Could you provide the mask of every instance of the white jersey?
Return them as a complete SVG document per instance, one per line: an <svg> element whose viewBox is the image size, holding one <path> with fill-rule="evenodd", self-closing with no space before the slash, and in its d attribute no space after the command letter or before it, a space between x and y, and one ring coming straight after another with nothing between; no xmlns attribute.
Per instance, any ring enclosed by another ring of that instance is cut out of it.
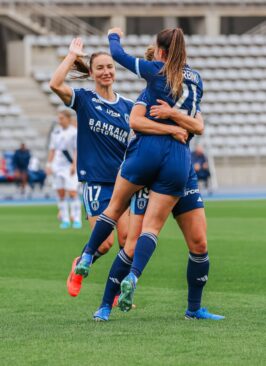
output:
<svg viewBox="0 0 266 366"><path fill-rule="evenodd" d="M71 160L76 152L77 142L77 129L71 125L65 129L60 126L55 127L51 135L51 138L49 148L55 150L55 154L54 158L52 162L52 166L54 173L61 170L69 169L71 164Z"/></svg>

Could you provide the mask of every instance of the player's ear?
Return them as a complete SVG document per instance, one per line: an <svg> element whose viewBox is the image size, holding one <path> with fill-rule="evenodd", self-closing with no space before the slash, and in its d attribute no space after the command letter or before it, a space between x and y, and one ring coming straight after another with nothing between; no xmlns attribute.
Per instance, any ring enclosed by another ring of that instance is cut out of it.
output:
<svg viewBox="0 0 266 366"><path fill-rule="evenodd" d="M166 60L167 58L167 52L165 50L161 49L159 49L160 54L160 58L163 60Z"/></svg>

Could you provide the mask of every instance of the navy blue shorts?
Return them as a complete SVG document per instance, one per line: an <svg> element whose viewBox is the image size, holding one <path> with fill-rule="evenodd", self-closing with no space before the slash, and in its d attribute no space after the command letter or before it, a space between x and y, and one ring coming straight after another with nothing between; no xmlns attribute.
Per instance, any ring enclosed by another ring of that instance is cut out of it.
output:
<svg viewBox="0 0 266 366"><path fill-rule="evenodd" d="M199 191L198 184L198 179L192 164L191 165L191 166L189 178L186 189L185 190L184 196L180 198L180 199L173 209L172 212L173 216L175 217L192 210L200 208L204 208L204 205L202 197Z"/></svg>
<svg viewBox="0 0 266 366"><path fill-rule="evenodd" d="M113 192L114 186L113 184L97 184L99 183L92 184L84 183L83 188L83 201L84 205L87 215L92 217L100 215L107 207L110 201Z"/></svg>
<svg viewBox="0 0 266 366"><path fill-rule="evenodd" d="M148 186L152 190L158 193L180 197L183 196L189 175L191 160L190 151L188 146L173 139L171 136L141 135L131 141L125 155L125 159L121 166L121 176L134 184L139 185Z"/></svg>
<svg viewBox="0 0 266 366"><path fill-rule="evenodd" d="M145 187L144 188L134 194L131 200L130 210L133 214L138 215L144 215L148 204L149 196L149 188Z"/></svg>
<svg viewBox="0 0 266 366"><path fill-rule="evenodd" d="M200 208L204 208L204 204L201 195L199 191L198 184L197 176L195 172L192 163L191 166L190 173L184 196L180 198L180 199L173 209L172 212L173 216L175 217L187 212ZM148 204L148 188L145 187L134 195L131 201L131 205L130 209L133 214L140 215L144 215Z"/></svg>

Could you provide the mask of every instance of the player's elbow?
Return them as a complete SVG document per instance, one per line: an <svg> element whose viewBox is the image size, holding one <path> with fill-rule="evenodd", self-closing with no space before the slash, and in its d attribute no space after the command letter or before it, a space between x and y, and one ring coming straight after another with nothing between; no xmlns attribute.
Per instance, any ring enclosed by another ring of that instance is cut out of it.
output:
<svg viewBox="0 0 266 366"><path fill-rule="evenodd" d="M50 88L53 92L57 92L59 88L56 82L52 79L51 79L49 83L49 86Z"/></svg>
<svg viewBox="0 0 266 366"><path fill-rule="evenodd" d="M196 128L195 134L198 135L203 135L204 131L204 126L205 125L201 124Z"/></svg>

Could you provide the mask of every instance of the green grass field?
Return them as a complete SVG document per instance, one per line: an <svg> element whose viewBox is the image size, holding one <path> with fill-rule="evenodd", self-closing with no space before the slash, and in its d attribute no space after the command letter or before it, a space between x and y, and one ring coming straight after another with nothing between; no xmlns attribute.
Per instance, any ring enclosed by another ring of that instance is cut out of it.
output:
<svg viewBox="0 0 266 366"><path fill-rule="evenodd" d="M266 201L207 202L209 250L211 265L209 281L206 287L203 304L212 311L226 316L226 320L220 322L202 321L184 321L187 294L185 277L187 258L187 248L174 220L170 219L161 234L158 247L147 269L139 283L135 298L137 309L125 314L115 309L109 322L105 323L92 322L92 314L99 305L110 265L118 249L116 244L111 252L96 263L78 298L68 297L65 283L73 257L79 253L88 235L86 223L81 231L59 231L56 219L56 207L0 207L0 312L0 365L37 365L105 366L136 365L182 365L186 366L229 365L266 365L265 347L266 313Z"/></svg>

